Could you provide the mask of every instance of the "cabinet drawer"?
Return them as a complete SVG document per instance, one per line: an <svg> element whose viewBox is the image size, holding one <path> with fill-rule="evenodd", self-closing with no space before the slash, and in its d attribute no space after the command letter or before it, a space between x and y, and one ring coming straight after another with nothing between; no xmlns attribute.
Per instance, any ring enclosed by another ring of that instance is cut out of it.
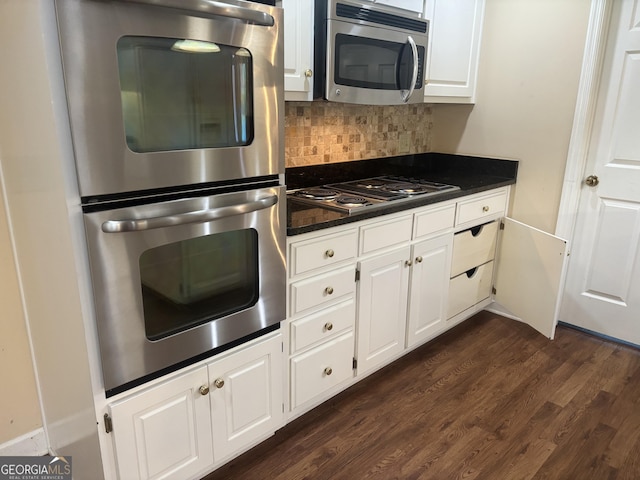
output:
<svg viewBox="0 0 640 480"><path fill-rule="evenodd" d="M410 241L412 232L413 216L410 214L404 216L360 227L360 254L366 254L384 248Z"/></svg>
<svg viewBox="0 0 640 480"><path fill-rule="evenodd" d="M497 215L501 216L506 210L507 191L501 191L496 193L466 201L459 202L457 206L456 226L473 221L481 221L485 218L495 217Z"/></svg>
<svg viewBox="0 0 640 480"><path fill-rule="evenodd" d="M449 289L449 305L447 318L450 318L490 296L491 292L493 269L493 262L489 262L451 279Z"/></svg>
<svg viewBox="0 0 640 480"><path fill-rule="evenodd" d="M475 267L494 259L495 254L498 226L499 222L496 221L466 230L465 230L454 235L453 252L451 271L451 277L454 277Z"/></svg>
<svg viewBox="0 0 640 480"><path fill-rule="evenodd" d="M416 239L450 228L454 227L455 212L456 208L455 203L447 206L438 208L431 209L427 211L415 213L414 232L413 238Z"/></svg>
<svg viewBox="0 0 640 480"><path fill-rule="evenodd" d="M353 376L354 337L353 330L343 335L305 353L296 356L291 359L291 404L294 409Z"/></svg>
<svg viewBox="0 0 640 480"><path fill-rule="evenodd" d="M323 267L332 265L342 261L355 258L357 253L357 230L353 229L342 233L322 236L323 237L292 243L290 246L290 275L291 277Z"/></svg>
<svg viewBox="0 0 640 480"><path fill-rule="evenodd" d="M336 271L312 277L312 278L293 283L291 286L291 314L294 315L309 308L329 302L348 294L353 294L355 291L355 267L346 267Z"/></svg>
<svg viewBox="0 0 640 480"><path fill-rule="evenodd" d="M294 353L312 345L338 336L348 330L354 327L355 319L355 300L352 298L347 301L333 306L328 307L319 312L304 317L290 322L290 345L291 353Z"/></svg>

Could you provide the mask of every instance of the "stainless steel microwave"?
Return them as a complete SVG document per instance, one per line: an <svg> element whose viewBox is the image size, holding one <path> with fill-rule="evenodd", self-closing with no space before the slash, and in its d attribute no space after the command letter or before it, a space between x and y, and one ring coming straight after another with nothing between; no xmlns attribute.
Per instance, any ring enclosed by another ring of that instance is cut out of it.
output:
<svg viewBox="0 0 640 480"><path fill-rule="evenodd" d="M316 80L314 84L314 98L323 98L330 101L356 104L379 105L397 105L422 102L429 24L428 20L409 15L403 16L394 11L351 0L318 0L315 4L315 43L314 47Z"/></svg>

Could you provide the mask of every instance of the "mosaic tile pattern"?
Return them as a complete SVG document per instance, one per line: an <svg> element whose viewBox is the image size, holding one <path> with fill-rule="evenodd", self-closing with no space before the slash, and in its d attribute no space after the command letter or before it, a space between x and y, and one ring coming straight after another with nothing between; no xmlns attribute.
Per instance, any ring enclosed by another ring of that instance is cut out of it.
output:
<svg viewBox="0 0 640 480"><path fill-rule="evenodd" d="M387 156L429 152L431 145L432 115L431 106L426 104L394 106L364 106L318 101L314 102L285 102L285 158L287 167L339 162Z"/></svg>

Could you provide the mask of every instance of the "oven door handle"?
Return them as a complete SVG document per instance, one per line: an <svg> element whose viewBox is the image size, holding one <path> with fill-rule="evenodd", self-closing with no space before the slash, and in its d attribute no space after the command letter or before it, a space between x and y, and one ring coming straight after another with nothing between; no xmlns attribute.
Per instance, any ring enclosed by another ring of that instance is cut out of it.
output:
<svg viewBox="0 0 640 480"><path fill-rule="evenodd" d="M139 219L117 220L109 220L102 223L101 228L103 232L108 233L137 232L153 229L197 223L203 223L232 216L245 214L268 208L276 204L279 201L277 195L270 195L257 200L240 204L178 214L165 216Z"/></svg>
<svg viewBox="0 0 640 480"><path fill-rule="evenodd" d="M416 43L412 37L408 35L407 41L410 45L412 50L413 60L413 66L412 79L410 89L401 93L403 102L407 103L414 91L416 86L418 76L419 64L419 57Z"/></svg>
<svg viewBox="0 0 640 480"><path fill-rule="evenodd" d="M274 17L267 13L214 0L120 0L130 3L134 3L169 8L202 14L209 17L218 16L228 17L263 26L274 26L275 22Z"/></svg>

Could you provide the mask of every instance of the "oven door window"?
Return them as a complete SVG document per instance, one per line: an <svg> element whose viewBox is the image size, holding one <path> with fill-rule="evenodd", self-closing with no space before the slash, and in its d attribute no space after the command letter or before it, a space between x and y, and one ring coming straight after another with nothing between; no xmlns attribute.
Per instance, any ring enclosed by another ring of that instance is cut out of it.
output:
<svg viewBox="0 0 640 480"><path fill-rule="evenodd" d="M256 229L245 229L198 237L149 249L140 256L139 262L146 336L150 340L158 340L165 337L256 305L259 294L258 257L258 235Z"/></svg>
<svg viewBox="0 0 640 480"><path fill-rule="evenodd" d="M410 89L411 84L413 61L412 51L409 43L400 43L364 37L341 34L335 34L335 48L334 83L341 85L373 89L392 90ZM418 46L419 63L424 57L424 47Z"/></svg>
<svg viewBox="0 0 640 480"><path fill-rule="evenodd" d="M130 36L124 36L117 43L117 52L124 128L127 146L134 152L146 152L243 146L250 144L254 138L252 67L251 53L246 49L215 43L182 39Z"/></svg>

